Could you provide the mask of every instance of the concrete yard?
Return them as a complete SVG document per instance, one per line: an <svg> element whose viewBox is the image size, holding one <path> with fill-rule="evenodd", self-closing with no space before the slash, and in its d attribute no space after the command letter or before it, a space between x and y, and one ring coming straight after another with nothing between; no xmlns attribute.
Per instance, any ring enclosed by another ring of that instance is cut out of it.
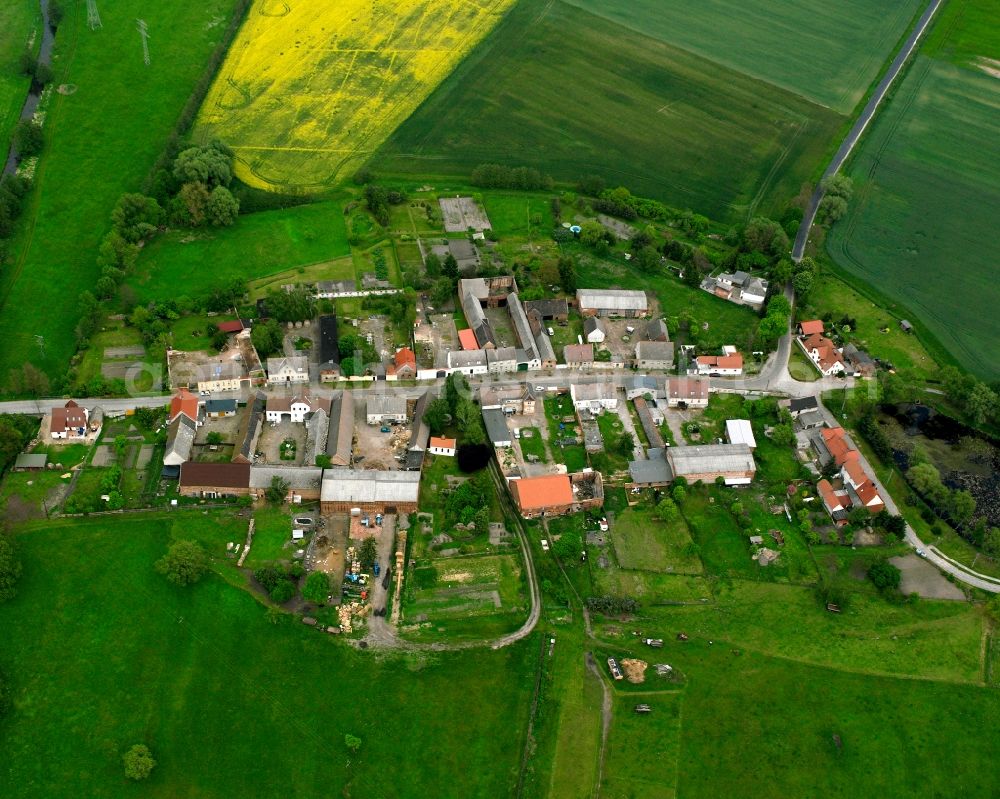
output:
<svg viewBox="0 0 1000 799"><path fill-rule="evenodd" d="M905 556L892 558L889 562L901 570L901 582L900 589L903 594L908 595L914 592L923 598L953 600L962 601L966 598L964 593L955 585L949 581L931 564L916 554L909 554Z"/></svg>

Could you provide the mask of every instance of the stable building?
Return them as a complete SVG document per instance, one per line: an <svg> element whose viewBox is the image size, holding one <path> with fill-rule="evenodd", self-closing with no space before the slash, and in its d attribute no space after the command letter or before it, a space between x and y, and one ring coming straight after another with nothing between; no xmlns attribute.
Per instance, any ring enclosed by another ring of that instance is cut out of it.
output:
<svg viewBox="0 0 1000 799"><path fill-rule="evenodd" d="M637 318L645 316L648 312L648 299L644 291L613 289L578 289L576 296L579 310L582 316L591 316Z"/></svg>
<svg viewBox="0 0 1000 799"><path fill-rule="evenodd" d="M323 469L318 467L268 466L251 466L249 482L250 492L255 501L264 501L267 497L267 493L276 478L286 486L283 502L295 504L320 500Z"/></svg>
<svg viewBox="0 0 1000 799"><path fill-rule="evenodd" d="M603 507L603 486L601 474L595 471L570 474L556 474L510 480L508 484L512 496L522 517L530 519L565 515L571 513Z"/></svg>
<svg viewBox="0 0 1000 799"><path fill-rule="evenodd" d="M745 444L718 444L712 445L673 447L667 450L667 460L674 477L684 477L690 484L699 481L709 483L722 476L726 485L745 485L751 482L756 472L756 468L751 449Z"/></svg>
<svg viewBox="0 0 1000 799"><path fill-rule="evenodd" d="M420 473L415 471L366 471L350 469L326 469L323 474L320 499L322 514L348 512L356 515L363 513L406 514L417 510L420 484Z"/></svg>
<svg viewBox="0 0 1000 799"><path fill-rule="evenodd" d="M246 496L250 494L250 473L251 467L249 463L216 463L188 461L181 464L178 486L179 493L183 496L211 499Z"/></svg>

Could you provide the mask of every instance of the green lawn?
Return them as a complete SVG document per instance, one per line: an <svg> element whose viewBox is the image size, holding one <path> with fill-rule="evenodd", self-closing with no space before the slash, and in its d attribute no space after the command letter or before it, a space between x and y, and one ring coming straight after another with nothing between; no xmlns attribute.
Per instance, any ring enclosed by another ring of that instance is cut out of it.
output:
<svg viewBox="0 0 1000 799"><path fill-rule="evenodd" d="M944 682L886 678L828 670L732 648L717 641L714 646L693 642L670 649L670 662L682 669L687 681L681 713L682 722L678 795L695 799L713 799L720 796L788 797L793 796L884 796L901 797L990 796L999 790L995 737L969 732L996 728L1000 704L996 690ZM818 634L819 640L835 645L830 638Z"/></svg>
<svg viewBox="0 0 1000 799"><path fill-rule="evenodd" d="M99 273L96 261L99 242L108 228L110 212L122 191L138 191L171 131L231 13L235 0L189 0L153 5L137 0L123 0L110 6L100 5L103 28L92 32L87 25L85 3L64 4L66 15L58 33L54 65L55 83L73 83L78 90L69 96L53 93L45 124L46 146L35 176L36 185L11 248L13 263L0 274L0 335L6 343L0 358L0 373L5 381L11 369L29 360L54 376L63 373L76 344L74 329L78 320L78 294L92 287ZM150 30L152 65L144 66L135 18L145 19ZM36 336L44 336L44 352L40 350ZM162 290L177 293L175 282Z"/></svg>
<svg viewBox="0 0 1000 799"><path fill-rule="evenodd" d="M513 8L499 25L390 138L371 160L376 171L402 174L468 176L476 165L486 162L533 165L556 179L571 182L595 172L636 192L730 222L756 208L770 212L797 195L816 167L842 120L836 112L680 48L636 32L562 1L526 0ZM634 16L633 22L644 29L654 24L660 12L650 5Z"/></svg>
<svg viewBox="0 0 1000 799"><path fill-rule="evenodd" d="M534 427L521 429L521 435L519 442L522 452L526 456L531 455L537 458L539 462L544 463L548 461L548 457L545 442L541 432L538 428Z"/></svg>
<svg viewBox="0 0 1000 799"><path fill-rule="evenodd" d="M1000 377L1000 364L994 359L982 357L982 342L1000 338L1000 321L994 311L1000 292L992 278L995 261L990 247L979 246L983 232L992 229L1000 202L1000 161L983 157L1000 137L1000 81L980 69L971 56L1000 59L1000 28L983 26L984 15L995 12L995 4L987 0L965 0L945 8L922 55L918 57L885 110L879 116L848 171L855 182L855 194L846 217L834 227L826 242L831 255L851 276L869 282L903 306L893 314L909 315L919 331L924 326L964 366L986 380Z"/></svg>
<svg viewBox="0 0 1000 799"><path fill-rule="evenodd" d="M679 763L683 696L679 693L660 692L655 694L638 696L618 695L613 706L613 721L609 735L600 795L609 799L662 799L675 796L679 776L682 769ZM651 712L645 715L635 714L634 709L639 702L650 704ZM647 684L656 676L650 677L651 668L646 673ZM602 660L598 665L607 669Z"/></svg>
<svg viewBox="0 0 1000 799"><path fill-rule="evenodd" d="M37 52L41 39L41 18L38 3L31 0L11 0L0 7L0 30L3 34L0 38L0 150L5 161L11 134L18 120L29 88L29 79L20 75L19 58L31 42L33 51Z"/></svg>
<svg viewBox="0 0 1000 799"><path fill-rule="evenodd" d="M795 380L803 382L814 382L821 377L820 373L810 360L806 357L798 347L793 345L788 362L788 367L791 377Z"/></svg>
<svg viewBox="0 0 1000 799"><path fill-rule="evenodd" d="M615 517L612 532L615 553L619 564L623 569L644 571L698 574L702 572L701 562L691 547L692 540L683 517L665 525L651 508L631 508Z"/></svg>
<svg viewBox="0 0 1000 799"><path fill-rule="evenodd" d="M500 237L538 235L539 231L543 231L547 237L553 226L552 204L544 197L529 195L522 193L506 193L488 192L483 195L483 203L494 232Z"/></svg>
<svg viewBox="0 0 1000 799"><path fill-rule="evenodd" d="M503 650L372 657L284 617L270 624L265 608L247 593L212 575L188 590L173 587L152 569L173 534L201 539L218 551L230 531L215 517L176 513L171 516L56 523L35 528L19 536L26 569L15 600L0 607L3 670L11 685L14 708L4 724L4 768L0 774L0 791L5 797L120 796L132 792L122 773L121 752L136 742L148 743L159 764L141 791L148 796L247 796L280 791L296 795L503 796L516 784L539 643L537 637ZM344 734L358 735L364 743L355 756L344 748ZM336 684L336 700L329 698L329 685Z"/></svg>
<svg viewBox="0 0 1000 799"><path fill-rule="evenodd" d="M339 202L324 202L256 213L240 217L233 227L192 232L187 230L171 232L156 239L144 249L130 283L140 300L158 300L179 296L198 297L237 277L252 281L290 271L287 283L305 280L305 270L300 274L298 268L338 259L350 253L344 216ZM345 276L353 279L353 273Z"/></svg>
<svg viewBox="0 0 1000 799"><path fill-rule="evenodd" d="M666 608L645 608L644 613L665 639L671 630L684 630L691 636L787 658L845 670L880 674L891 673L962 682L979 682L981 673L980 648L983 620L979 611L963 603L925 600L915 604L891 605L861 582L853 594L849 605L840 615L827 612L811 590L795 586L771 583L751 583L738 580L717 588L714 603Z"/></svg>
<svg viewBox="0 0 1000 799"><path fill-rule="evenodd" d="M858 103L918 11L924 6L919 0L905 0L888 4L874 0L847 0L834 6L820 0L775 5L765 0L745 0L739 3L705 2L693 6L682 0L567 0L572 4L643 35L651 36L803 96L847 114Z"/></svg>

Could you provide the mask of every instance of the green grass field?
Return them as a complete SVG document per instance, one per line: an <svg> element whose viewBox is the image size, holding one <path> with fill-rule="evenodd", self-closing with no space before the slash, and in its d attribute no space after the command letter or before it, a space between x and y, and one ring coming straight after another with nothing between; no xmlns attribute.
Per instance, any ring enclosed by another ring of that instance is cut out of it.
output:
<svg viewBox="0 0 1000 799"><path fill-rule="evenodd" d="M646 571L697 574L702 573L702 565L696 554L688 550L692 540L683 517L669 524L663 523L652 510L645 508L636 509L631 508L615 517L613 531L615 553L619 564L624 569Z"/></svg>
<svg viewBox="0 0 1000 799"><path fill-rule="evenodd" d="M4 31L0 39L0 152L5 162L11 134L19 118L20 112L29 88L29 79L20 75L19 59L31 41L33 50L37 51L41 38L41 17L38 5L34 0L12 0L0 8L0 31Z"/></svg>
<svg viewBox="0 0 1000 799"><path fill-rule="evenodd" d="M150 746L159 764L141 790L148 796L245 796L283 792L299 795L458 796L504 796L516 782L538 647L536 637L507 649L374 658L284 617L270 624L264 607L245 592L212 575L190 589L174 588L152 569L173 535L193 537L219 549L231 531L215 517L178 513L170 517L54 523L20 535L25 571L17 599L0 607L1 664L13 691L14 708L3 725L4 768L0 774L0 794L6 797L121 796L136 790L124 780L120 754L140 740ZM363 738L361 751L353 756L344 747L345 733Z"/></svg>
<svg viewBox="0 0 1000 799"><path fill-rule="evenodd" d="M949 5L937 23L923 55L917 59L850 166L849 173L855 180L855 194L846 217L832 229L826 243L831 256L852 276L868 281L912 310L916 326L925 326L964 366L985 379L1000 377L1000 363L982 356L982 343L1000 338L1000 321L994 311L1000 292L993 277L995 258L981 237L995 225L996 208L1000 207L1000 161L984 157L1000 138L1000 79L980 69L976 58L1000 58L1000 29L982 22L987 9L996 9L988 0L970 0Z"/></svg>
<svg viewBox="0 0 1000 799"><path fill-rule="evenodd" d="M237 277L252 281L309 265L341 258L350 253L344 216L339 203L327 202L251 214L241 217L233 227L198 231L178 230L157 238L144 249L129 284L140 301L168 299L183 294L190 297L203 295ZM294 281L294 271L288 276Z"/></svg>
<svg viewBox="0 0 1000 799"><path fill-rule="evenodd" d="M994 737L974 732L997 729L1000 700L995 690L943 682L873 677L810 666L702 641L670 649L669 662L679 665L688 680L681 709L682 723L678 795L695 799L725 796L891 796L895 797L988 796L998 791Z"/></svg>
<svg viewBox="0 0 1000 799"><path fill-rule="evenodd" d="M716 1L700 3L695 7L683 0L566 0L572 4L636 32L685 49L726 66L801 95L844 114L850 112L876 77L880 68L922 5L921 0L906 0L889 4L875 0L849 0L832 5L819 0L775 5L764 0L748 0L738 3Z"/></svg>
<svg viewBox="0 0 1000 799"><path fill-rule="evenodd" d="M842 120L834 111L656 39L648 38L561 1L527 0L518 4L495 30L398 130L372 160L377 172L467 176L478 163L497 162L532 165L560 180L573 181L586 174L599 173L610 182L722 220L735 220L755 208L769 212L800 193Z"/></svg>
<svg viewBox="0 0 1000 799"><path fill-rule="evenodd" d="M96 263L98 244L109 226L109 214L122 191L137 191L161 151L231 12L234 0L187 0L154 6L135 0L100 7L103 26L98 32L87 28L85 3L65 4L66 16L60 27L54 64L55 82L76 84L78 90L70 95L53 94L45 125L46 147L36 173L36 186L11 248L13 263L0 274L0 335L6 343L0 358L0 381L6 381L10 369L30 360L54 376L62 372L75 348L74 329L78 320L78 295L92 286L99 273ZM150 32L152 65L144 66L134 19L145 18ZM44 336L44 352L39 347L38 336Z"/></svg>

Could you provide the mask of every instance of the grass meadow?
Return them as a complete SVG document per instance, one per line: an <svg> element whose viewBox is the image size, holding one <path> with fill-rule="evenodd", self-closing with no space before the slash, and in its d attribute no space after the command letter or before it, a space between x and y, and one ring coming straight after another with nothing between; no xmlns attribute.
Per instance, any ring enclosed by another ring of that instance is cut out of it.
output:
<svg viewBox="0 0 1000 799"><path fill-rule="evenodd" d="M986 380L1000 378L1000 362L983 356L983 342L1000 339L1000 324L994 311L1000 292L993 277L995 262L991 247L983 243L983 233L995 227L996 208L1000 207L1000 162L986 154L995 151L1000 135L1000 78L983 70L982 58L1000 59L1000 29L986 25L983 17L996 6L987 0L968 0L946 6L926 45L847 170L855 182L855 194L845 218L832 229L826 243L830 255L851 277L867 281L911 310L916 326L924 326L964 366Z"/></svg>
<svg viewBox="0 0 1000 799"><path fill-rule="evenodd" d="M287 192L321 189L347 176L400 124L501 18L513 0L493 0L456 4L447 0L393 1L376 4L355 0L331 4L285 4L259 0L254 4L203 106L195 132L204 139L222 138L237 151L236 175L253 186Z"/></svg>
<svg viewBox="0 0 1000 799"><path fill-rule="evenodd" d="M996 732L1000 723L1000 698L994 690L943 682L879 677L826 669L762 655L702 640L665 650L662 658L681 668L687 680L681 712L678 795L695 799L723 796L871 796L916 797L993 795L998 789L998 774L994 766Z"/></svg>
<svg viewBox="0 0 1000 799"><path fill-rule="evenodd" d="M284 209L259 212L243 216L230 228L208 228L196 231L176 230L154 239L142 252L128 285L140 301L175 299L179 294L194 297L205 294L235 278L253 281L291 270L341 258L350 254L345 220L340 205L334 202L323 202Z"/></svg>
<svg viewBox="0 0 1000 799"><path fill-rule="evenodd" d="M38 4L32 0L13 0L0 6L0 30L3 34L0 38L0 151L2 159L6 160L11 135L17 123L30 83L29 79L21 75L19 61L21 55L31 42L33 50L37 51L41 38L41 17Z"/></svg>
<svg viewBox="0 0 1000 799"><path fill-rule="evenodd" d="M836 112L669 44L635 32L562 1L525 0L514 7L496 29L400 127L371 161L377 172L467 176L479 162L501 162L532 165L559 180L573 181L587 174L602 174L609 183L626 185L634 191L726 221L742 217L755 208L767 213L801 192L842 120Z"/></svg>
<svg viewBox="0 0 1000 799"><path fill-rule="evenodd" d="M566 0L572 4L632 30L701 55L735 71L749 75L798 94L841 113L849 113L859 101L923 4L918 0L887 3L876 0L847 0L834 5L818 0L775 5L765 0L745 0L739 3L717 2L698 3L696 8L683 0Z"/></svg>
<svg viewBox="0 0 1000 799"><path fill-rule="evenodd" d="M13 263L0 273L0 336L6 344L0 353L0 382L5 381L10 370L29 360L54 375L62 372L74 350L79 294L92 286L99 273L96 261L99 242L108 228L110 213L121 192L138 190L166 141L232 11L234 0L180 0L165 5L123 0L100 8L103 27L97 32L87 28L85 3L65 4L66 16L59 29L53 66L56 83L71 83L79 87L72 95L53 94L45 125L46 145L35 175L36 186L11 249ZM150 32L151 66L144 66L135 18L145 18ZM45 336L42 347L35 336Z"/></svg>
<svg viewBox="0 0 1000 799"><path fill-rule="evenodd" d="M174 587L152 569L172 537L192 537L221 549L233 532L214 517L177 513L169 516L46 524L19 535L25 568L17 599L0 607L0 663L12 688L14 708L3 724L4 767L0 774L2 796L124 796L137 789L124 779L120 754L136 741L149 744L159 764L141 790L147 796L374 795L389 797L505 796L516 782L538 647L537 637L506 649L375 658L284 617L271 624L265 608L246 592L212 575L188 590ZM357 735L364 742L358 755L345 750L344 734Z"/></svg>

